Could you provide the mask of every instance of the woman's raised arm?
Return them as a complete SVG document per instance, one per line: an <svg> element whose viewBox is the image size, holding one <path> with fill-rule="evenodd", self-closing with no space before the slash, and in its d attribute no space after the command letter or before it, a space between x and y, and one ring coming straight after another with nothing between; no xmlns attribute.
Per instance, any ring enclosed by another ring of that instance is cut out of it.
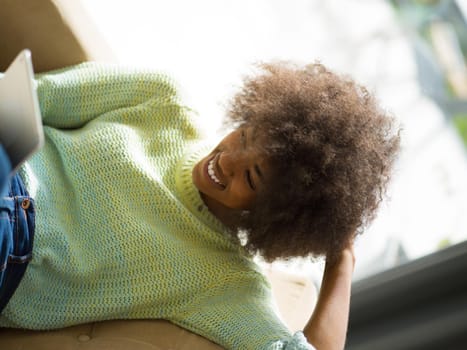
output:
<svg viewBox="0 0 467 350"><path fill-rule="evenodd" d="M95 63L85 63L79 65L43 74L37 76L37 89L42 117L44 125L50 126L61 129L69 129L81 127L90 121L107 112L122 108L131 107L142 103L150 99L160 99L164 101L178 100L177 90L172 80L165 75L149 70L127 68L115 65L107 65Z"/></svg>
<svg viewBox="0 0 467 350"><path fill-rule="evenodd" d="M351 287L351 283L355 262L355 258L352 243L348 247L343 250L339 258L334 263L326 262L325 270L317 304L311 317L304 329L305 336L310 343L319 350L342 350L345 344L348 322Z"/></svg>

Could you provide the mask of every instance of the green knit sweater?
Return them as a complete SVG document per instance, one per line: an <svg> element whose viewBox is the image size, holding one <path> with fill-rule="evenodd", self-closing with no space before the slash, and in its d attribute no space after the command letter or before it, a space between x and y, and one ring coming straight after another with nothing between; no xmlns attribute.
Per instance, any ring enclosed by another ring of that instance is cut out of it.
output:
<svg viewBox="0 0 467 350"><path fill-rule="evenodd" d="M21 174L31 195L36 201L36 228L33 258L19 287L0 317L0 326L36 329L53 329L93 321L111 319L158 318L167 320L206 337L228 349L309 349L301 332L292 336L273 311L269 285L258 268L235 241L225 234L223 227L204 205L191 180L191 168L207 149L200 145L200 132L194 128L196 115L182 105L176 87L166 76L154 72L88 63L38 76L38 92L46 139L45 147L23 166Z"/></svg>

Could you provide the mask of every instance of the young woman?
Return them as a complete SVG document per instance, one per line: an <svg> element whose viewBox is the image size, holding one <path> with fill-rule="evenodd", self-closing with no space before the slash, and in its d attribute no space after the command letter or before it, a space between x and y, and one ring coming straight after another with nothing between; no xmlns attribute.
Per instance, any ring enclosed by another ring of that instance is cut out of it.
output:
<svg viewBox="0 0 467 350"><path fill-rule="evenodd" d="M227 115L233 129L215 148L203 141L195 114L181 103L173 83L164 76L153 72L90 64L84 64L38 77L38 91L46 138L45 147L25 164L13 179L18 185L5 190L5 203L16 198L15 212L2 206L5 217L22 217L35 225L24 235L35 247L20 252L28 267L22 272L1 282L15 292L1 296L4 308L0 316L0 326L49 329L98 320L141 318L163 318L206 337L228 349L326 349L341 349L344 345L354 258L352 248L353 239L373 217L386 185L399 142L393 119L378 107L373 97L349 79L333 74L319 64L301 67L286 63L262 65L262 73L246 80L243 88L232 101ZM327 263L317 306L304 331L292 335L274 313L269 285L251 257L260 253L268 262L279 258L326 255ZM2 224L14 242L18 226ZM4 272L16 266L6 257ZM239 234L246 239L240 244Z"/></svg>

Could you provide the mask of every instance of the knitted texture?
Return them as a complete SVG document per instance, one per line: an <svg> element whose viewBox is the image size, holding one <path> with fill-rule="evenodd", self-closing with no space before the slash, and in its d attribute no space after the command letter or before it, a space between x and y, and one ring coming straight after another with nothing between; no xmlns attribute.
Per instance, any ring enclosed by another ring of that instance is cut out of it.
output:
<svg viewBox="0 0 467 350"><path fill-rule="evenodd" d="M191 180L191 169L207 148L200 145L200 132L194 127L196 115L181 103L176 88L168 77L154 72L88 63L38 76L38 92L46 139L44 148L22 167L21 174L30 193L36 199L36 232L33 258L19 287L0 317L0 326L36 329L53 329L93 321L113 319L156 318L165 319L208 338L228 349L309 349L304 338L293 337L272 311L270 288L259 269L232 238L225 234L223 227L207 210Z"/></svg>

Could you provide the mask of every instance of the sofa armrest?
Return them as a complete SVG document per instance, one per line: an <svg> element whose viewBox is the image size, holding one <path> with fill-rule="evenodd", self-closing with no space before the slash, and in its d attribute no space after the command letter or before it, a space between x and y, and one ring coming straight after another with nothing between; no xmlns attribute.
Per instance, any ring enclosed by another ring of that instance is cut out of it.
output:
<svg viewBox="0 0 467 350"><path fill-rule="evenodd" d="M91 60L104 61L113 61L114 57L109 47L94 26L93 22L80 1L68 0L0 0L0 71L4 71L22 49L29 48L32 53L34 68L35 72L43 72Z"/></svg>

